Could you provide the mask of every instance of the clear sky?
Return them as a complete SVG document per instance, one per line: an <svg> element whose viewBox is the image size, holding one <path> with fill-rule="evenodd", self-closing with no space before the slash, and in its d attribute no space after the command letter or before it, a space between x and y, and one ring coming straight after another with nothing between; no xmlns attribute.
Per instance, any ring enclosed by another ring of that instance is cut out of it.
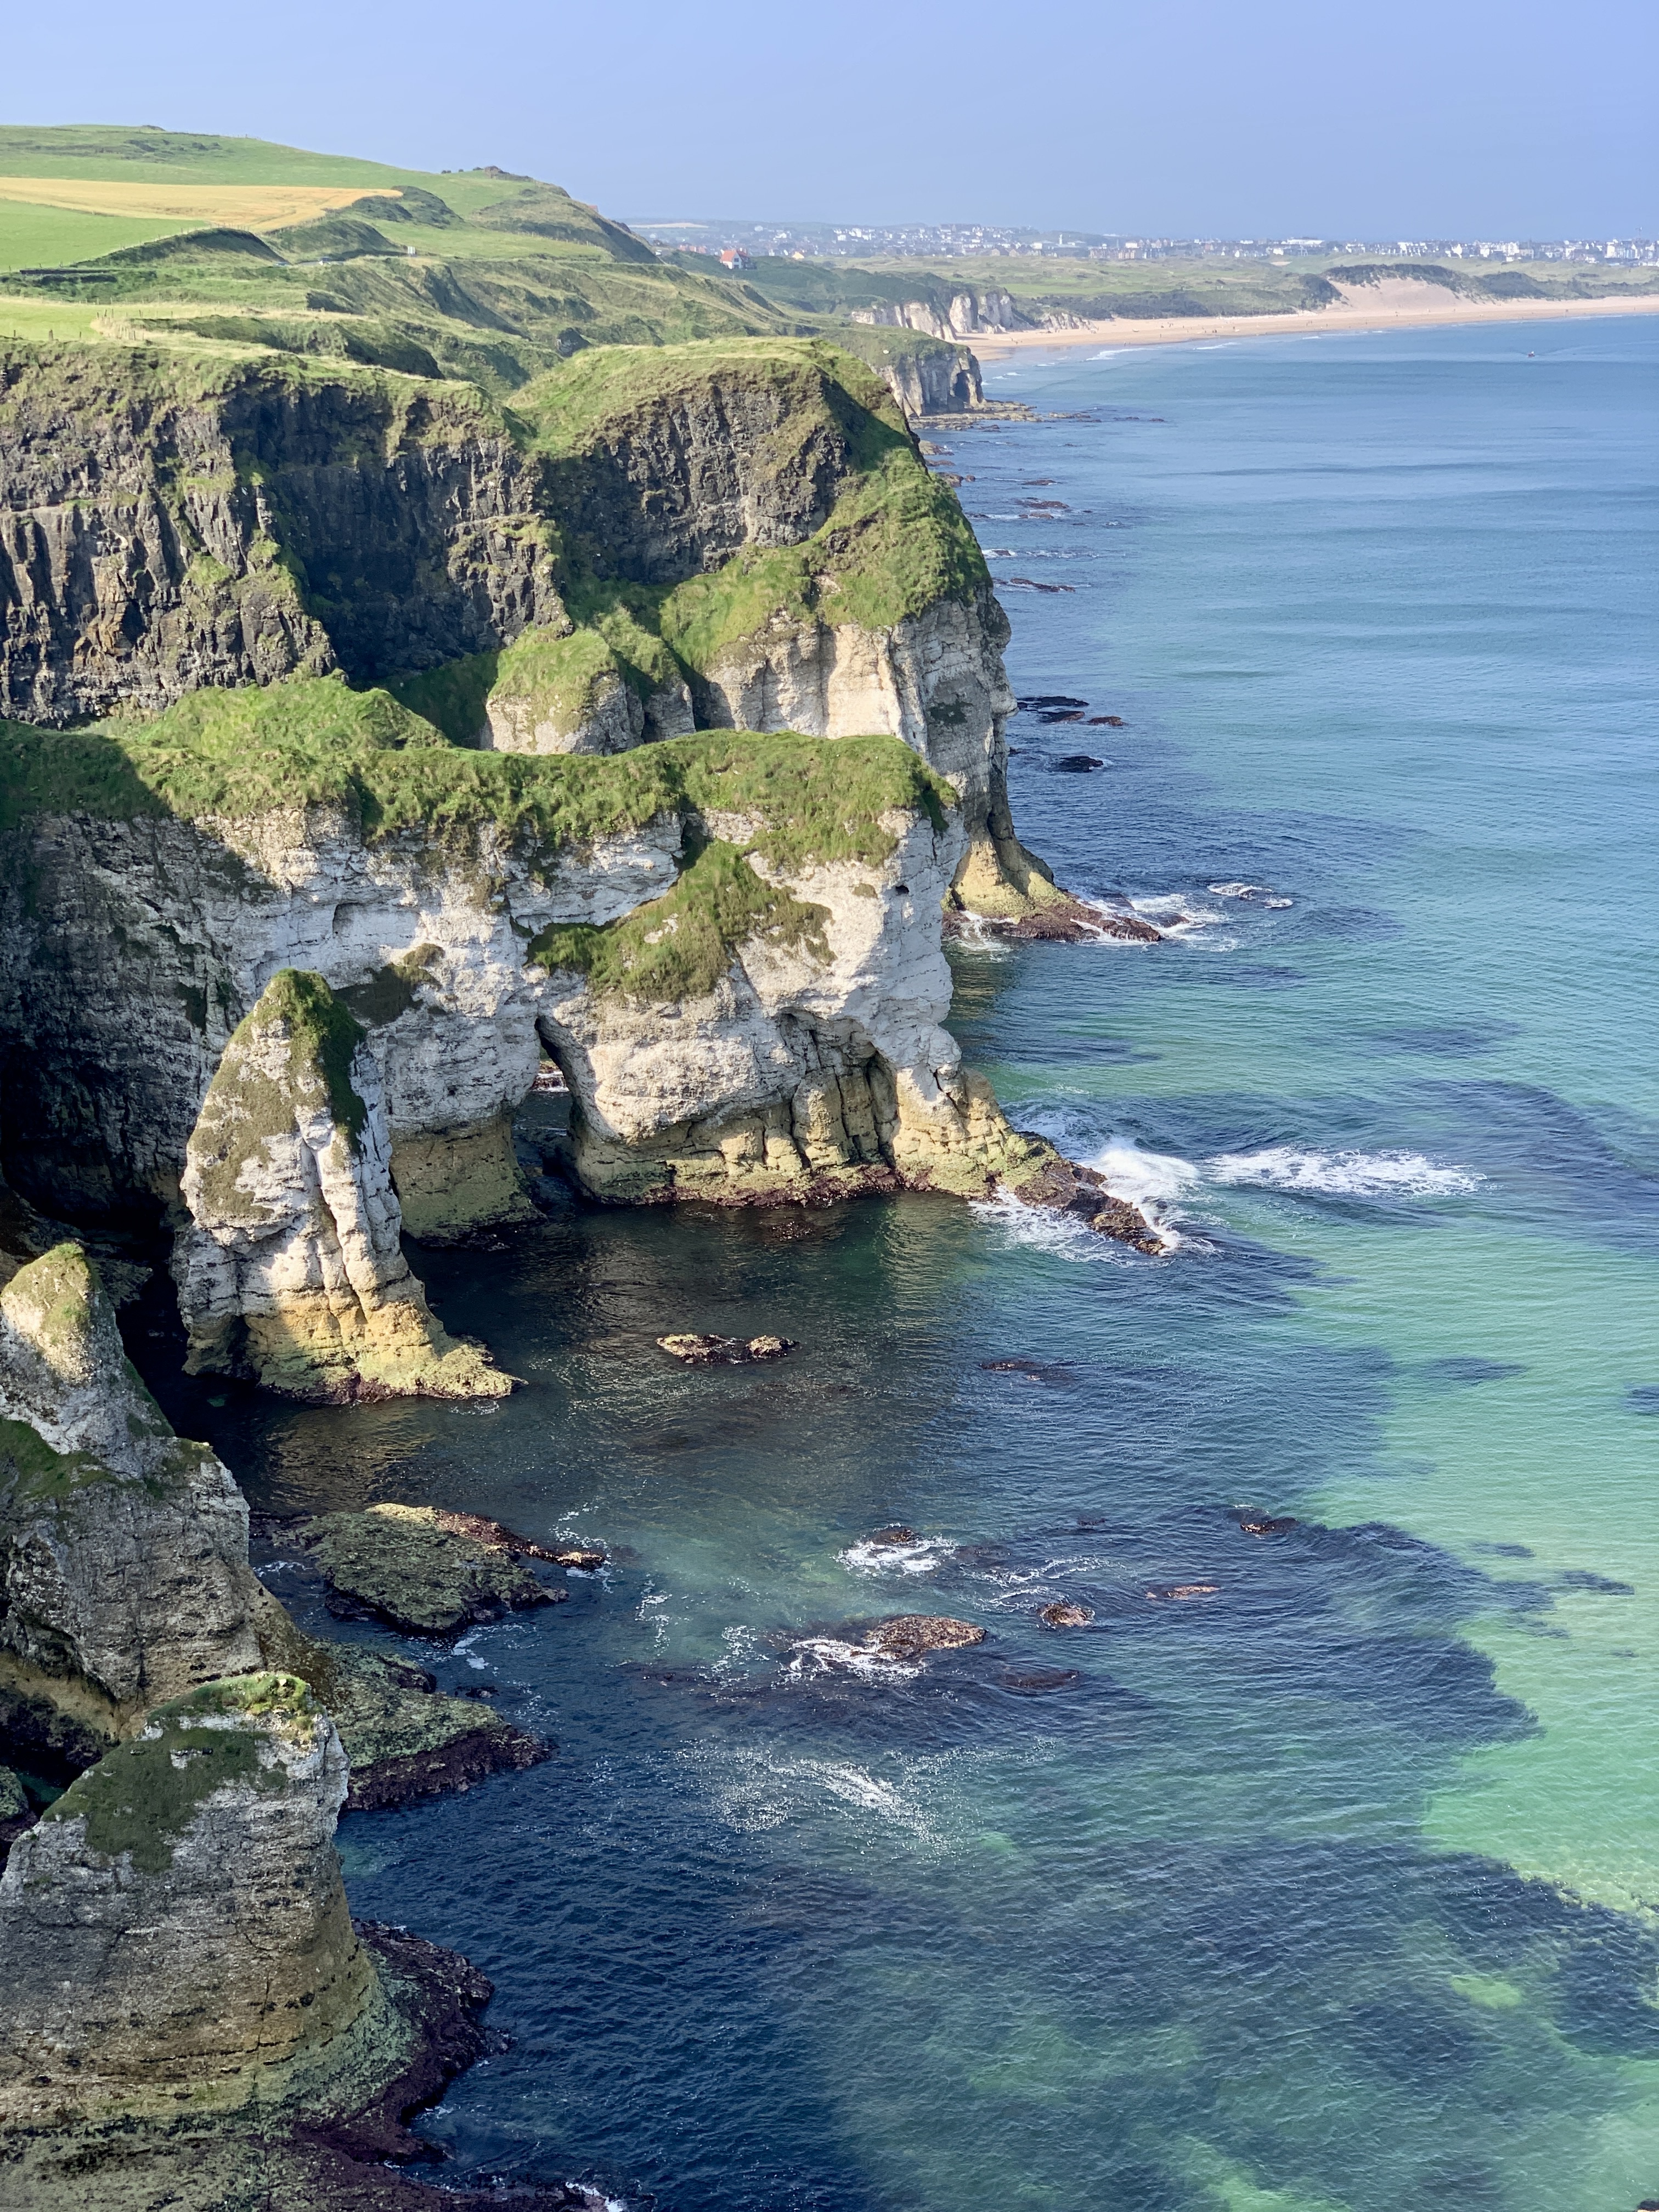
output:
<svg viewBox="0 0 1659 2212"><path fill-rule="evenodd" d="M73 9L20 8L8 27L0 120L141 122L253 135L435 169L491 162L549 178L617 214L878 221L958 219L1174 234L1510 237L1659 234L1659 6L1652 0L961 0L805 7L787 0L639 1L495 0L485 9L418 0L286 0L278 7L225 9L222 0L77 0Z"/></svg>

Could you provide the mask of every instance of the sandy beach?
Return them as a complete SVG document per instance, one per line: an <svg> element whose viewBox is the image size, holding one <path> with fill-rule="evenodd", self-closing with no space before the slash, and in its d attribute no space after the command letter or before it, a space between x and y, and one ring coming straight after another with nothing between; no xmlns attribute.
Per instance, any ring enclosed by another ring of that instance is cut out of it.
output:
<svg viewBox="0 0 1659 2212"><path fill-rule="evenodd" d="M1485 323L1540 322L1659 312L1659 294L1566 301L1486 301L1461 299L1410 278L1346 290L1343 305L1318 309L1228 317L1175 317L1155 319L1103 319L1081 328L975 334L969 342L981 361L993 361L1030 349L1079 344L1129 346L1281 335L1310 335Z"/></svg>

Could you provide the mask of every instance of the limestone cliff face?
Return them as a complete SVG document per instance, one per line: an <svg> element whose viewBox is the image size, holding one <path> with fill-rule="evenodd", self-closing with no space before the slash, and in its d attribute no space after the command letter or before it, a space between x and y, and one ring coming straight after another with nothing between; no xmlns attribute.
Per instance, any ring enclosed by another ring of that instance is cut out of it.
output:
<svg viewBox="0 0 1659 2212"><path fill-rule="evenodd" d="M901 736L951 780L968 808L969 838L958 898L976 905L983 877L1022 906L1040 894L1023 859L1010 877L991 817L1006 812L1002 616L970 530L949 489L928 478L900 414L874 373L819 342L753 341L659 349L594 349L520 393L510 421L465 386L290 362L182 365L112 348L0 356L0 714L57 725L118 708L154 712L192 692L340 669L356 684L434 684L450 736L501 751L611 753L706 726ZM923 383L943 376L943 354L910 368ZM969 356L949 371L951 393L975 376Z"/></svg>
<svg viewBox="0 0 1659 2212"><path fill-rule="evenodd" d="M512 1153L509 1116L532 1086L541 1054L534 1024L545 979L526 962L526 944L552 921L607 923L665 889L676 875L684 827L677 815L555 858L538 873L488 830L452 853L416 831L373 840L343 807L284 808L244 820L39 816L5 846L2 876L18 891L0 940L0 1030L13 1042L3 1108L12 1179L71 1217L94 1218L176 1193L190 1140L231 1034L282 968L319 974L368 1032L391 1146L389 1168L406 1229L420 1237L520 1216L526 1203ZM123 945L123 991L108 991L108 945Z"/></svg>
<svg viewBox="0 0 1659 2212"><path fill-rule="evenodd" d="M393 1395L458 1397L505 1395L513 1386L475 1347L453 1344L435 1321L400 1249L401 1214L390 1177L391 1142L379 1069L360 1025L317 974L280 969L230 1039L188 1141L181 1189L191 1221L174 1249L180 1308L190 1333L189 1370L241 1374L284 1395L318 1401Z"/></svg>
<svg viewBox="0 0 1659 2212"><path fill-rule="evenodd" d="M15 1846L0 1885L0 2122L61 2122L63 2117L172 2107L179 2093L202 2105L237 2105L259 2093L273 2070L313 2057L360 2021L379 2000L374 1970L351 1926L332 1837L346 1786L346 1763L332 1724L293 1677L256 1674L206 1686L155 1712L142 1733L84 1773Z"/></svg>
<svg viewBox="0 0 1659 2212"><path fill-rule="evenodd" d="M208 1449L178 1440L125 1358L112 1310L83 1252L66 1244L20 1270L0 1295L0 1671L8 1695L69 1705L77 1722L97 1735L118 1733L137 1711L207 1680L260 1663L252 1614L258 1591L247 1564L247 1508L228 1473Z"/></svg>
<svg viewBox="0 0 1659 2212"><path fill-rule="evenodd" d="M1087 328L1087 319L1073 312L1045 307L1033 313L1020 310L1007 290L994 289L977 292L966 290L952 295L943 306L927 299L885 305L872 309L853 311L851 320L875 325L910 329L940 339L960 338L1019 329L1048 329Z"/></svg>
<svg viewBox="0 0 1659 2212"><path fill-rule="evenodd" d="M915 421L933 416L968 412L984 404L981 375L978 360L967 346L957 346L950 349L898 354L881 365L881 374L908 419Z"/></svg>
<svg viewBox="0 0 1659 2212"><path fill-rule="evenodd" d="M850 319L860 323L913 330L939 339L956 338L1031 326L1005 289L992 289L977 292L966 289L951 295L944 307L922 300L884 305L872 309L854 311Z"/></svg>
<svg viewBox="0 0 1659 2212"><path fill-rule="evenodd" d="M1007 620L988 585L965 600L945 599L886 629L801 619L786 612L717 651L692 687L703 726L795 731L836 738L856 732L895 735L914 748L951 782L963 800L964 836L954 896L977 911L1019 913L1048 889L1048 872L1018 844L1007 809L1005 725L1015 705L1001 658L1010 634Z"/></svg>
<svg viewBox="0 0 1659 2212"><path fill-rule="evenodd" d="M691 1196L744 1204L902 1182L976 1194L1044 1151L1011 1131L985 1084L961 1069L959 1048L941 1026L952 988L935 922L962 849L961 822L916 813L884 817L892 848L883 861L807 866L787 876L752 853L747 863L812 919L795 930L757 929L708 987L672 1001L553 968L539 1016L540 1033L574 1092L577 1171L596 1195L636 1201ZM740 853L751 830L741 818L710 815L705 826Z"/></svg>
<svg viewBox="0 0 1659 2212"><path fill-rule="evenodd" d="M775 1136L779 1195L799 1189L806 1169L835 1162L948 1182L972 1150L962 1134L976 1114L942 1023L951 987L939 944L940 905L965 843L964 811L893 740L706 736L602 762L481 763L477 755L408 756L434 814L447 819L488 765L504 805L573 806L602 771L635 823L535 841L489 817L440 841L423 830L378 830L334 803L239 818L32 815L0 854L28 894L0 939L10 981L0 1022L18 1041L7 1098L9 1158L44 1200L94 1212L106 1194L184 1191L194 1220L180 1243L181 1278L200 1358L228 1353L293 1291L332 1317L351 1285L342 1225L349 1219L391 1267L389 1194L378 1183L380 1227L370 1235L368 1184L335 1185L341 1110L324 1111L325 1079L311 1077L314 1129L296 1094L264 1116L288 1044L231 1034L281 969L310 970L362 1026L349 1079L367 1131L384 1117L391 1182L410 1228L453 1231L522 1209L508 1125L549 1048L574 1091L581 1174L602 1194L663 1194L726 1158L747 1162ZM961 1187L984 1186L1004 1139L1000 1124ZM801 1088L832 1077L848 1089L839 1110ZM106 990L110 941L124 945L122 998ZM349 1171L361 1179L383 1141L376 1135ZM279 1371L276 1340L253 1370Z"/></svg>
<svg viewBox="0 0 1659 2212"><path fill-rule="evenodd" d="M0 355L0 714L57 723L125 704L152 711L201 686L262 682L339 665L362 678L432 665L563 617L534 506L535 470L471 388L366 375L321 377L285 364L235 363L216 374L112 348Z"/></svg>

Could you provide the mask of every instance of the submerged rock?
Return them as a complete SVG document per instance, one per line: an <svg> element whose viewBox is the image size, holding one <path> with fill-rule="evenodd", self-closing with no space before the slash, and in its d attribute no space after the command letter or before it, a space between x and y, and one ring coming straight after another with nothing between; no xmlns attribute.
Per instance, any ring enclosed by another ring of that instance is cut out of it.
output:
<svg viewBox="0 0 1659 2212"><path fill-rule="evenodd" d="M1255 1516L1240 1519L1237 1524L1242 1533L1256 1537L1261 1537L1282 1534L1299 1525L1295 1516Z"/></svg>
<svg viewBox="0 0 1659 2212"><path fill-rule="evenodd" d="M895 1660L910 1661L921 1658L931 1651L975 1645L987 1640L985 1628L949 1616L896 1616L878 1625L865 1639L866 1648Z"/></svg>
<svg viewBox="0 0 1659 2212"><path fill-rule="evenodd" d="M774 1334L763 1334L749 1340L704 1333L670 1334L658 1340L659 1347L684 1364L696 1365L744 1364L778 1358L797 1347L795 1342Z"/></svg>
<svg viewBox="0 0 1659 2212"><path fill-rule="evenodd" d="M549 1588L496 1537L507 1535L498 1524L480 1520L475 1534L469 1516L441 1515L435 1510L387 1503L358 1512L334 1512L297 1524L289 1533L329 1584L331 1609L372 1614L407 1634L442 1635L521 1609L559 1601L567 1593ZM582 1561L594 1555L577 1551Z"/></svg>
<svg viewBox="0 0 1659 2212"><path fill-rule="evenodd" d="M1086 1626L1091 1623L1095 1617L1091 1608L1076 1601L1055 1601L1040 1609L1037 1618L1047 1626L1058 1629Z"/></svg>
<svg viewBox="0 0 1659 2212"><path fill-rule="evenodd" d="M466 1790L493 1773L526 1770L551 1756L552 1747L468 1697L437 1693L432 1674L404 1656L349 1644L320 1641L302 1632L272 1598L260 1624L267 1662L304 1678L334 1720L350 1766L345 1810L385 1810L434 1795Z"/></svg>

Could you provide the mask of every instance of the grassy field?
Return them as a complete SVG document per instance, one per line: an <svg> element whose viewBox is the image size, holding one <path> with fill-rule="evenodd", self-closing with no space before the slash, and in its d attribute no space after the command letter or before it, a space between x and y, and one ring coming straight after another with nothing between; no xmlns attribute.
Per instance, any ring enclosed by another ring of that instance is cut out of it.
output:
<svg viewBox="0 0 1659 2212"><path fill-rule="evenodd" d="M397 188L380 185L363 187L353 183L327 185L233 185L163 180L148 177L111 182L73 178L0 176L0 199L106 216L270 230L337 210L366 197L397 198Z"/></svg>
<svg viewBox="0 0 1659 2212"><path fill-rule="evenodd" d="M187 222L164 218L119 217L0 199L0 269L72 264L191 228Z"/></svg>
<svg viewBox="0 0 1659 2212"><path fill-rule="evenodd" d="M52 177L118 184L143 178L163 185L355 186L356 191L414 186L432 192L464 216L511 193L518 180L471 172L445 175L249 139L124 126L70 125L55 128L0 125L0 177Z"/></svg>

